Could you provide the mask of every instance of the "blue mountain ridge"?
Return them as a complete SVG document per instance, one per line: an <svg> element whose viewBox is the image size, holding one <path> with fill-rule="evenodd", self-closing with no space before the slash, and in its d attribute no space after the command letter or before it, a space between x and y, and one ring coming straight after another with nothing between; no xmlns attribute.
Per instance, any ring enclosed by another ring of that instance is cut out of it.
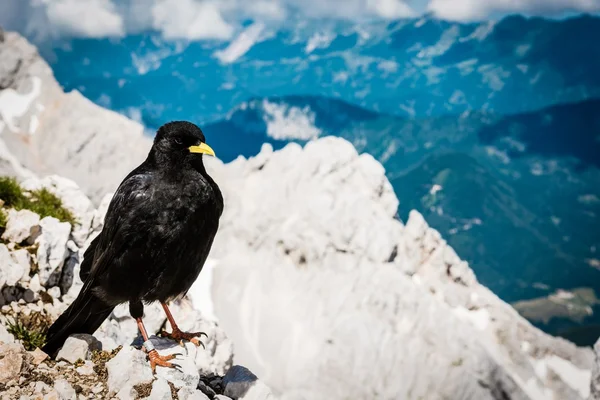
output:
<svg viewBox="0 0 600 400"><path fill-rule="evenodd" d="M291 22L281 29L264 28L252 48L232 63L222 64L216 55L230 44L213 41L192 42L163 40L157 33L150 32L117 39L76 39L54 43L54 48L43 48L43 53L50 61L58 79L67 90L78 89L93 101L125 113L135 113L150 129L167 120L190 119L200 123L218 120L239 103L253 97L297 95L317 95L341 99L367 109L401 116L416 117L459 114L467 110L484 110L503 114L529 111L564 102L572 102L600 96L600 48L594 40L600 33L600 18L585 15L559 21L511 16L496 22L461 24L427 18L389 22L354 23L331 21Z"/></svg>

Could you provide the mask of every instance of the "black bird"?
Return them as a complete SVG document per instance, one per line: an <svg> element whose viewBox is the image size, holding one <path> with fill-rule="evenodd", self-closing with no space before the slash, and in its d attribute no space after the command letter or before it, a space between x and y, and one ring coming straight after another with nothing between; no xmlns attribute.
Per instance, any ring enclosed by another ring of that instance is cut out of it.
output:
<svg viewBox="0 0 600 400"><path fill-rule="evenodd" d="M70 334L77 333L94 333L117 305L128 301L131 316L136 319L153 371L157 365L172 366L168 361L175 356L160 356L150 342L142 320L144 303L160 301L172 328L172 333L162 333L178 341L189 340L199 345L198 337L203 333L188 333L180 331L169 310L166 303L186 293L198 276L207 258L217 230L223 209L223 198L218 186L206 171L203 162L203 154L215 156L214 152L205 142L205 137L200 128L189 122L177 121L168 123L159 128L151 149L145 161L128 175L119 186L109 206L101 233L93 240L84 255L80 270L83 286L77 298L49 329L43 351L53 357Z"/></svg>

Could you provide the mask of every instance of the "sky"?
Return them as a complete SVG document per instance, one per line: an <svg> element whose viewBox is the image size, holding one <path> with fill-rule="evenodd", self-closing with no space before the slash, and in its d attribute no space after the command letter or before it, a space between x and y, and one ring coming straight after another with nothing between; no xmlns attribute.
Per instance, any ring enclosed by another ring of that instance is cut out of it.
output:
<svg viewBox="0 0 600 400"><path fill-rule="evenodd" d="M228 40L240 29L242 21L250 19L267 24L284 24L290 17L309 18L324 18L348 20L380 19L386 20L418 16L427 13L442 19L464 22L483 20L513 13L519 13L532 16L558 17L575 13L600 13L600 0L1 0L0 5L0 26L26 34L32 40L38 42L59 37L121 37L131 33L151 30L160 32L165 39L178 39L201 40L207 39Z"/></svg>

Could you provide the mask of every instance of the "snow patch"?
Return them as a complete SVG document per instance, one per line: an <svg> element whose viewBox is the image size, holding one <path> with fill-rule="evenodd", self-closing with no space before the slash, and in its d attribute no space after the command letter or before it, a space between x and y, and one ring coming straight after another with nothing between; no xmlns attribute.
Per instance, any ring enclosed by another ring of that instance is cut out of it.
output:
<svg viewBox="0 0 600 400"><path fill-rule="evenodd" d="M433 184L429 192L430 195L435 195L437 192L442 190L443 188L442 186L438 184Z"/></svg>
<svg viewBox="0 0 600 400"><path fill-rule="evenodd" d="M11 88L0 91L0 116L9 130L16 133L19 129L16 125L16 120L26 114L29 109L36 98L40 95L41 91L42 82L39 77L32 77L32 88L30 92L26 94L21 94Z"/></svg>
<svg viewBox="0 0 600 400"><path fill-rule="evenodd" d="M315 126L315 113L307 106L301 108L284 104L271 103L267 100L263 100L264 117L263 118L267 126L267 133L270 137L280 140L293 139L308 140L316 138L322 133L320 129Z"/></svg>

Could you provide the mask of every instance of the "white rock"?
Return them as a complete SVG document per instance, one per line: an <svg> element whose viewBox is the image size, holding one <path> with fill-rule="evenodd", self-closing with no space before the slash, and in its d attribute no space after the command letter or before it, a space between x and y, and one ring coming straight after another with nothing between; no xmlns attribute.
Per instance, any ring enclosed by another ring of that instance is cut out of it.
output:
<svg viewBox="0 0 600 400"><path fill-rule="evenodd" d="M52 217L45 217L40 221L41 233L36 240L38 246L37 259L41 284L47 287L56 286L60 277L60 271L68 254L67 244L71 230L71 225L67 222L61 222L57 219Z"/></svg>
<svg viewBox="0 0 600 400"><path fill-rule="evenodd" d="M49 392L52 388L48 385L45 383L41 381L37 381L36 383L35 381L34 392L37 393L45 393Z"/></svg>
<svg viewBox="0 0 600 400"><path fill-rule="evenodd" d="M39 234L40 226L39 228L40 217L39 215L29 210L19 210L9 209L7 215L7 223L5 232L2 235L2 239L18 244L23 242L30 238L34 239Z"/></svg>
<svg viewBox="0 0 600 400"><path fill-rule="evenodd" d="M35 274L31 279L29 283L29 289L36 293L42 290L41 282L40 281L39 274Z"/></svg>
<svg viewBox="0 0 600 400"><path fill-rule="evenodd" d="M106 363L108 374L108 388L110 392L117 393L124 388L152 382L153 378L152 371L144 353L130 346L122 348L116 356Z"/></svg>
<svg viewBox="0 0 600 400"><path fill-rule="evenodd" d="M7 343L14 343L14 339L13 335L9 333L4 325L0 323L0 342Z"/></svg>
<svg viewBox="0 0 600 400"><path fill-rule="evenodd" d="M11 256L16 264L22 267L23 271L23 276L20 280L27 280L29 277L31 266L31 257L28 251L24 249L19 249L11 252Z"/></svg>
<svg viewBox="0 0 600 400"><path fill-rule="evenodd" d="M97 394L103 391L104 389L102 384L101 383L97 383L92 389L92 393Z"/></svg>
<svg viewBox="0 0 600 400"><path fill-rule="evenodd" d="M48 289L47 292L55 301L59 299L61 295L61 292L59 287L55 286Z"/></svg>
<svg viewBox="0 0 600 400"><path fill-rule="evenodd" d="M57 379L54 384L54 388L57 392L61 400L76 400L77 397L74 388L70 384L70 383L63 379Z"/></svg>
<svg viewBox="0 0 600 400"><path fill-rule="evenodd" d="M94 368L94 364L93 362L89 360L85 360L84 365L81 366L76 368L76 372L81 375L91 375L95 373Z"/></svg>
<svg viewBox="0 0 600 400"><path fill-rule="evenodd" d="M128 385L127 385L121 389L117 394L116 397L120 400L134 400L138 397L137 392L132 386Z"/></svg>
<svg viewBox="0 0 600 400"><path fill-rule="evenodd" d="M58 353L56 359L58 361L65 360L72 364L73 364L79 360L85 360L89 358L92 351L101 349L101 344L94 336L87 334L73 334L67 338L63 346Z"/></svg>
<svg viewBox="0 0 600 400"><path fill-rule="evenodd" d="M177 393L179 399L182 400L209 400L209 398L203 393L199 390L190 388L189 387L185 387L180 389Z"/></svg>
<svg viewBox="0 0 600 400"><path fill-rule="evenodd" d="M19 264L14 261L6 245L0 243L0 288L5 285L8 286L14 286L24 276L25 272L25 268Z"/></svg>
<svg viewBox="0 0 600 400"><path fill-rule="evenodd" d="M171 389L168 383L165 379L159 377L154 381L150 395L147 400L171 400L172 398Z"/></svg>
<svg viewBox="0 0 600 400"><path fill-rule="evenodd" d="M175 319L179 324L179 328L187 332L203 332L207 335L200 338L204 346L197 349L195 360L196 368L204 375L210 374L223 375L233 365L233 342L228 338L223 329L213 322L207 321L200 312L192 308L192 304L186 299L182 301L171 303L170 309Z"/></svg>

